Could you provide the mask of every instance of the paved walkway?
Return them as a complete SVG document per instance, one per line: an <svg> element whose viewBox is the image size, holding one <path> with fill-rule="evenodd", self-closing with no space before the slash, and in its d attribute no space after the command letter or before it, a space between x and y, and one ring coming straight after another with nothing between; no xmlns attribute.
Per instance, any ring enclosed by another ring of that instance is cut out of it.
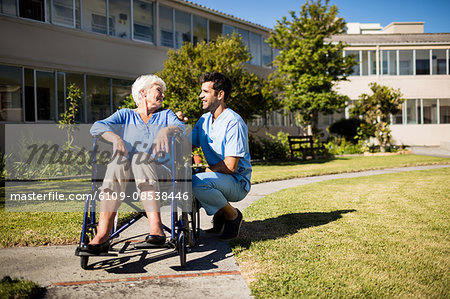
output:
<svg viewBox="0 0 450 299"><path fill-rule="evenodd" d="M188 263L185 269L179 268L179 256L172 250L165 249L143 250L125 250L128 245L127 240L143 240L147 229L147 221L143 218L120 236L122 241L113 247L116 251L124 251L113 257L91 257L89 261L90 270L81 270L79 258L74 256L75 246L27 247L0 249L0 277L7 275L32 280L47 288L45 298L95 298L102 296L109 298L118 298L130 295L136 298L168 297L177 298L196 298L200 297L217 298L251 298L250 290L240 273L238 265L234 259L228 243L212 239L201 238L199 244L187 255ZM320 176L265 183L254 185L249 195L237 205L242 211L253 202L274 192L287 188L326 180L357 177L400 172L450 167L450 165L433 165L429 166L408 167ZM203 213L201 228L210 227L209 219Z"/></svg>

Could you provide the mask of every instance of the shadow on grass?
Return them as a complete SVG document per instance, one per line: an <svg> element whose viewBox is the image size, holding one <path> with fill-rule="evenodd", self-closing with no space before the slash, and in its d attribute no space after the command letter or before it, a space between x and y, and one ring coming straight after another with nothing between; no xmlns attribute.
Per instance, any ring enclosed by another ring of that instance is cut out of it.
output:
<svg viewBox="0 0 450 299"><path fill-rule="evenodd" d="M297 213L281 215L275 218L271 218L263 220L259 220L248 222L243 222L240 233L240 237L233 242L232 245L239 245L246 248L250 247L252 241L257 241L275 239L297 233L301 229L328 224L341 218L343 214L354 212L357 210L352 209L350 210L340 210L329 212L319 212Z"/></svg>

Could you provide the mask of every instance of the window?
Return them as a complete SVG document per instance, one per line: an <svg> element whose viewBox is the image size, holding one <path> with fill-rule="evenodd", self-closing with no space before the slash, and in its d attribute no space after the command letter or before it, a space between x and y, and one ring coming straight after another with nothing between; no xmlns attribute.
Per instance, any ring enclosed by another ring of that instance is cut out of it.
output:
<svg viewBox="0 0 450 299"><path fill-rule="evenodd" d="M191 42L191 15L183 11L175 10L175 44L177 49L182 47L183 42Z"/></svg>
<svg viewBox="0 0 450 299"><path fill-rule="evenodd" d="M76 21L75 19L76 27L76 28L80 29L81 27L81 23L80 6L80 2L83 0L75 0L75 15Z"/></svg>
<svg viewBox="0 0 450 299"><path fill-rule="evenodd" d="M55 85L54 73L50 72L36 71L36 99L37 119L38 121L45 120L56 120Z"/></svg>
<svg viewBox="0 0 450 299"><path fill-rule="evenodd" d="M16 0L0 0L0 13L11 15L16 15Z"/></svg>
<svg viewBox="0 0 450 299"><path fill-rule="evenodd" d="M372 51L368 51L368 68L369 75L375 75L377 74L376 65L376 51L374 50L370 50Z"/></svg>
<svg viewBox="0 0 450 299"><path fill-rule="evenodd" d="M277 111L269 111L268 114L268 118L267 122L268 126L277 127L283 126L284 124L284 119L283 110L279 110Z"/></svg>
<svg viewBox="0 0 450 299"><path fill-rule="evenodd" d="M392 124L403 124L402 113L403 109L403 105L402 104L402 108L398 114L392 115Z"/></svg>
<svg viewBox="0 0 450 299"><path fill-rule="evenodd" d="M327 127L334 123L336 121L345 118L345 113L343 109L334 112L330 114L320 113L318 115L318 126L323 127Z"/></svg>
<svg viewBox="0 0 450 299"><path fill-rule="evenodd" d="M23 121L22 108L21 94L22 84L22 68L9 66L0 65L0 121Z"/></svg>
<svg viewBox="0 0 450 299"><path fill-rule="evenodd" d="M153 14L153 3L135 0L133 2L133 19L134 23L133 25L134 35L134 39L144 41L150 42L154 42L154 37Z"/></svg>
<svg viewBox="0 0 450 299"><path fill-rule="evenodd" d="M450 99L441 99L439 100L440 116L440 124L449 124L450 122Z"/></svg>
<svg viewBox="0 0 450 299"><path fill-rule="evenodd" d="M44 0L19 0L19 16L23 18L27 18L45 22L45 9L46 9Z"/></svg>
<svg viewBox="0 0 450 299"><path fill-rule="evenodd" d="M237 28L237 32L242 38L242 42L249 50L249 43L250 45L249 36L249 31L243 29Z"/></svg>
<svg viewBox="0 0 450 299"><path fill-rule="evenodd" d="M446 72L446 50L444 49L439 49L437 50L432 50L432 73L433 75L437 74L439 75L444 74L445 76Z"/></svg>
<svg viewBox="0 0 450 299"><path fill-rule="evenodd" d="M210 19L209 24L209 41L214 41L216 40L218 36L222 34L222 24L217 22L211 21Z"/></svg>
<svg viewBox="0 0 450 299"><path fill-rule="evenodd" d="M34 76L34 71L31 69L24 69L24 77L25 81L24 83L25 87L24 91L25 103L25 121L29 121L34 122L36 119L35 109Z"/></svg>
<svg viewBox="0 0 450 299"><path fill-rule="evenodd" d="M271 50L273 50L273 59L274 59L278 56L280 55L280 50L275 48Z"/></svg>
<svg viewBox="0 0 450 299"><path fill-rule="evenodd" d="M435 99L424 99L423 101L422 99L423 107L423 124L437 124L437 100Z"/></svg>
<svg viewBox="0 0 450 299"><path fill-rule="evenodd" d="M109 17L110 35L122 38L129 39L131 38L131 30L130 26L131 21L130 12L130 0L109 0Z"/></svg>
<svg viewBox="0 0 450 299"><path fill-rule="evenodd" d="M106 118L111 114L110 99L110 79L105 77L91 76L87 75L86 78L86 91L87 113L87 122L89 123Z"/></svg>
<svg viewBox="0 0 450 299"><path fill-rule="evenodd" d="M430 75L430 50L416 50L416 75Z"/></svg>
<svg viewBox="0 0 450 299"><path fill-rule="evenodd" d="M208 42L207 37L207 19L194 15L193 18L193 44L195 45L200 42L204 41L206 43Z"/></svg>
<svg viewBox="0 0 450 299"><path fill-rule="evenodd" d="M374 50L368 50L370 51L363 50L365 51L361 51L362 57L362 61L361 66L362 74L363 76L376 75L376 51Z"/></svg>
<svg viewBox="0 0 450 299"><path fill-rule="evenodd" d="M256 65L261 65L261 36L257 34L251 33L250 34L250 52L252 56L250 63Z"/></svg>
<svg viewBox="0 0 450 299"><path fill-rule="evenodd" d="M113 111L117 110L119 106L123 105L124 103L125 98L130 95L131 91L131 87L134 81L116 79L112 79L112 93L113 107Z"/></svg>
<svg viewBox="0 0 450 299"><path fill-rule="evenodd" d="M361 51L361 56L362 54L361 61L361 72L362 76L368 76L369 72L368 74L369 56L369 52L367 51Z"/></svg>
<svg viewBox="0 0 450 299"><path fill-rule="evenodd" d="M330 114L320 113L318 114L317 125L320 127L325 127L329 126L332 122L332 116Z"/></svg>
<svg viewBox="0 0 450 299"><path fill-rule="evenodd" d="M413 50L400 50L399 53L399 75L413 75Z"/></svg>
<svg viewBox="0 0 450 299"><path fill-rule="evenodd" d="M57 97L58 105L57 103L58 108L58 112L57 119L61 119L60 114L67 110L66 95L66 90L65 77L65 73L61 72L57 72Z"/></svg>
<svg viewBox="0 0 450 299"><path fill-rule="evenodd" d="M65 26L74 27L74 6L73 8L74 1L72 0L53 0L52 15L52 23Z"/></svg>
<svg viewBox="0 0 450 299"><path fill-rule="evenodd" d="M89 31L103 34L107 34L107 30L106 7L106 0L91 0L89 1L83 1L82 7L83 9L83 29ZM110 34L114 35L114 31L110 23Z"/></svg>
<svg viewBox="0 0 450 299"><path fill-rule="evenodd" d="M272 63L272 50L268 44L267 41L267 39L264 39L262 45L262 65L268 67L270 67Z"/></svg>
<svg viewBox="0 0 450 299"><path fill-rule="evenodd" d="M350 75L355 76L359 76L360 74L360 52L358 51L345 51L345 56L350 56L354 55L355 62L357 63L353 68L353 73Z"/></svg>
<svg viewBox="0 0 450 299"><path fill-rule="evenodd" d="M163 46L170 47L174 48L173 27L173 9L171 8L160 5L159 8L159 15L160 37L160 44Z"/></svg>
<svg viewBox="0 0 450 299"><path fill-rule="evenodd" d="M223 35L225 36L229 35L231 36L236 29L232 26L224 24L223 27Z"/></svg>
<svg viewBox="0 0 450 299"><path fill-rule="evenodd" d="M396 55L396 51L394 50L381 50L380 54L381 56L380 62L381 64L380 68L381 70L380 71L382 75L396 75L397 73Z"/></svg>
<svg viewBox="0 0 450 299"><path fill-rule="evenodd" d="M414 99L409 99L406 101L407 109L407 124L419 124L420 122L421 117L420 114L420 100Z"/></svg>

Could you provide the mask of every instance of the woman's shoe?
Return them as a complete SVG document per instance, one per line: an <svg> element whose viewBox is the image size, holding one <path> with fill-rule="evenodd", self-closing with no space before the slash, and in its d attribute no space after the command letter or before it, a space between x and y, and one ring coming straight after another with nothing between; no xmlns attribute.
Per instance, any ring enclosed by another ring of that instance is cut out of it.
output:
<svg viewBox="0 0 450 299"><path fill-rule="evenodd" d="M146 238L145 241L150 244L157 245L161 245L165 244L166 240L166 236L157 235L153 235L149 234Z"/></svg>
<svg viewBox="0 0 450 299"><path fill-rule="evenodd" d="M110 246L110 242L109 240L105 242L100 244L86 244L80 247L79 251L95 255L98 255L104 253L108 253L108 251Z"/></svg>

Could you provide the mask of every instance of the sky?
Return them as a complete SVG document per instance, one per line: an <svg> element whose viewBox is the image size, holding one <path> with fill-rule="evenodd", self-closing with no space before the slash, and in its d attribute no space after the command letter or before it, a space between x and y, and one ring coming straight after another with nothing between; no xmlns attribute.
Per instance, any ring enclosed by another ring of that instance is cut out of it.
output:
<svg viewBox="0 0 450 299"><path fill-rule="evenodd" d="M339 17L343 17L346 22L373 23L378 23L384 27L393 22L407 22L416 21L425 22L424 27L424 33L450 33L450 0L330 0L330 5L337 5L339 12ZM306 0L188 0L190 1L246 20L270 28L274 28L276 20L280 20L283 16L289 16L289 11L293 10L298 13Z"/></svg>

